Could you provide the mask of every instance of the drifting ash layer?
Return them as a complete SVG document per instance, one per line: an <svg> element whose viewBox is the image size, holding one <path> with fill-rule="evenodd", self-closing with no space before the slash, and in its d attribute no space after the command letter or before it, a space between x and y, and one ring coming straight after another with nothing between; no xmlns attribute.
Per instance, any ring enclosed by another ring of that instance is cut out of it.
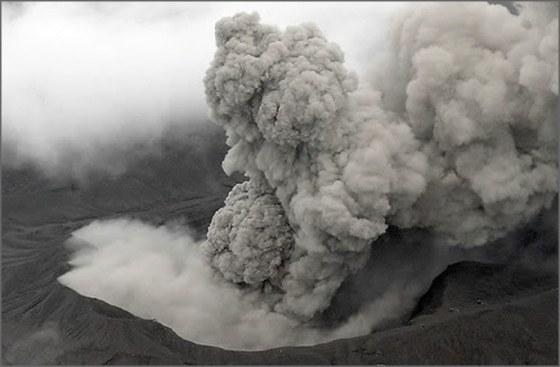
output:
<svg viewBox="0 0 560 367"><path fill-rule="evenodd" d="M370 255L371 245L391 225L402 229L421 228L431 231L439 243L463 247L482 246L519 228L552 204L557 191L558 29L557 2L522 4L519 16L513 16L504 7L478 3L415 4L396 16L389 35L389 46L369 84L358 88L357 77L345 70L343 54L336 44L329 43L312 23L282 30L259 23L258 14L240 14L220 20L216 26L217 53L204 81L213 119L225 128L230 149L222 165L227 173L242 171L250 180L233 189L224 207L215 214L204 246L210 265L228 280L263 290L263 298L276 311L306 322L328 307L333 296L345 279L363 267ZM260 216L270 219L265 231Z"/></svg>
<svg viewBox="0 0 560 367"><path fill-rule="evenodd" d="M216 191L211 196L204 185L178 185L175 199L167 201L161 196L169 191L166 183L197 178L197 160L184 160L185 154L172 159L168 156L138 163L119 179L71 190L70 185L62 186L42 179L28 171L4 170L2 180L3 221L2 226L2 364L33 365L134 364L172 365L193 364L239 365L380 364L414 365L419 364L535 364L558 365L558 274L541 269L527 270L469 262L452 266L435 281L423 304L430 312L414 317L408 326L401 326L370 335L335 341L310 347L286 347L257 352L235 352L196 344L181 338L169 328L150 320L140 318L102 301L84 296L58 283L57 278L68 271L69 252L62 243L73 231L96 218L103 218L118 212L146 219L157 217L171 220L181 214L192 219L190 225L204 233L213 213L225 199L226 191ZM203 165L208 177L220 184L232 185L220 172L218 160L213 164ZM120 193L136 186L134 200L122 200ZM542 231L536 228L536 239L542 239ZM179 215L177 211L177 200L182 204ZM550 238L553 249L558 239ZM458 308L459 312L449 312L450 307ZM534 253L534 246L525 250ZM504 255L512 252L502 249ZM485 304L475 302L480 298Z"/></svg>

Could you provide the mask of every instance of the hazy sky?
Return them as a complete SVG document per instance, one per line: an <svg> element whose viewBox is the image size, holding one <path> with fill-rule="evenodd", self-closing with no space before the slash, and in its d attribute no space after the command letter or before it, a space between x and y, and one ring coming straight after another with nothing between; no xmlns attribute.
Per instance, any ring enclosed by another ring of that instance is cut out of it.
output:
<svg viewBox="0 0 560 367"><path fill-rule="evenodd" d="M2 3L2 139L4 146L10 146L20 158L34 162L44 169L57 171L61 166L71 164L76 156L89 157L120 145L157 138L172 123L189 123L202 120L207 111L202 80L215 51L214 25L220 18L240 12L259 11L263 23L276 24L283 27L309 21L317 23L328 39L339 44L345 53L348 68L359 72L359 65L380 46L375 39L382 39L385 21L394 8L403 4L364 2L242 2L130 3L65 3Z"/></svg>

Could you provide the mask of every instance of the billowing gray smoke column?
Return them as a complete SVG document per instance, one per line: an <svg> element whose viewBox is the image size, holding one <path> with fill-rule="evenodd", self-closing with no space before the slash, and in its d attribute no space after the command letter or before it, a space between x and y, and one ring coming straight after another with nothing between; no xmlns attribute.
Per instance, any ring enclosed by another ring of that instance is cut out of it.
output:
<svg viewBox="0 0 560 367"><path fill-rule="evenodd" d="M368 259L372 243L391 225L403 228L421 227L431 229L445 244L476 247L501 236L529 220L541 210L550 206L557 190L557 166L558 24L556 3L524 5L518 18L504 8L483 3L415 4L396 18L391 30L389 51L384 58L386 65L373 74L367 87L358 88L357 77L345 70L343 52L311 24L281 30L259 23L258 14L241 14L222 19L216 25L217 54L205 78L207 99L214 121L226 128L230 150L223 164L225 172L243 171L250 180L233 188L223 208L216 213L203 246L212 267L232 282L258 287L271 296L275 310L306 321L325 308L347 275L360 269Z"/></svg>
<svg viewBox="0 0 560 367"><path fill-rule="evenodd" d="M420 226L433 228L449 237L450 242L471 246L480 245L509 231L532 217L551 202L557 189L558 10L557 3L524 4L520 17L511 16L503 7L484 4L430 4L419 8L413 7L396 19L391 33L392 47L382 74L378 72L378 86L383 91L385 107L406 120L429 160L428 187L416 204L391 219L393 223L404 227Z"/></svg>
<svg viewBox="0 0 560 367"><path fill-rule="evenodd" d="M293 231L287 222L284 210L274 195L270 193L264 193L249 180L235 186L226 199L224 208L215 215L211 224L212 240L207 242L204 247L205 252L209 254L212 266L220 270L225 278L236 283L243 283L253 285L260 285L265 281L278 286L281 279L279 272L293 249Z"/></svg>

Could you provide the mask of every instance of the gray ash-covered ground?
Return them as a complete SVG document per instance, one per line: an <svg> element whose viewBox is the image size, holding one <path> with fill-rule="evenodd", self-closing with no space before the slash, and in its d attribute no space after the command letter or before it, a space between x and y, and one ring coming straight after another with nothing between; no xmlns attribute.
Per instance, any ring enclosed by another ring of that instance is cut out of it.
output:
<svg viewBox="0 0 560 367"><path fill-rule="evenodd" d="M216 142L203 150L171 143L157 156L149 156L133 163L124 175L118 177L90 179L88 183L47 179L29 168L2 168L2 364L200 364L322 364L558 364L557 206L543 214L530 225L492 246L446 254L449 265L440 262L425 275L428 288L411 313L369 335L308 347L285 347L256 352L229 351L219 348L199 345L182 339L170 329L153 320L146 320L99 300L85 297L59 283L56 279L69 270L69 249L62 245L72 232L98 218L110 218L126 215L156 224L183 217L203 237L214 212L221 207L229 190L240 178L233 179L223 175L220 165L224 153L223 134L213 131L202 137ZM371 292L363 292L363 282L382 273L401 254L419 260L413 267L399 269L402 279L413 276L416 267L432 265L439 252L414 252L413 241L428 241L430 236L389 230L377 251L386 257L374 256L363 270L345 282L323 317L323 322L335 323L346 318L382 290L388 279L380 279ZM400 245L400 250L391 253L383 252L382 247L392 245Z"/></svg>

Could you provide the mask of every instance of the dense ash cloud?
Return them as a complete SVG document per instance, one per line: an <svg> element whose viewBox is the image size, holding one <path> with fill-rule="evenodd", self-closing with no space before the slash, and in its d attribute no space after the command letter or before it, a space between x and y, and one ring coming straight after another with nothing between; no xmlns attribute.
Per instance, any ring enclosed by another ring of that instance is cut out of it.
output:
<svg viewBox="0 0 560 367"><path fill-rule="evenodd" d="M357 77L345 69L343 52L334 44L328 42L316 26L309 24L281 29L259 23L259 15L244 13L222 19L216 25L216 55L204 81L213 119L226 129L230 150L223 164L225 172L243 171L254 187L268 195L273 192L284 209L287 223L274 222L278 236L293 232L294 251L284 265L285 271L279 292L281 297L274 310L307 320L326 308L345 277L361 268L368 259L371 244L391 225L401 228L426 228L434 232L438 242L467 247L483 245L512 231L551 205L557 190L557 64L558 24L556 4L524 4L518 18L502 7L479 3L448 3L412 5L393 19L384 64L365 86L359 87ZM242 196L233 197L216 216L232 241L240 227L234 225L248 214L244 210L230 218L229 227L223 223L224 213L248 199ZM211 263L224 252L212 250L225 234L214 228L203 246L209 250Z"/></svg>
<svg viewBox="0 0 560 367"><path fill-rule="evenodd" d="M84 295L101 298L143 317L157 319L191 341L236 349L262 349L286 345L306 345L367 334L384 323L404 318L435 276L451 262L467 258L479 260L531 262L538 267L557 254L557 228L543 220L544 230L534 224L542 218L558 218L553 198L557 195L558 23L556 3L518 4L519 16L512 15L504 7L482 3L415 3L395 13L387 34L363 28L357 39L365 50L371 38L386 37L386 42L362 66L371 72L359 77L350 70L343 50L311 23L281 29L262 22L257 14L243 13L221 19L216 25L216 52L203 84L212 119L225 129L230 149L222 165L226 173L243 172L249 180L233 188L222 209L215 214L206 239L200 244L181 226L154 227L130 220L97 221L74 233L74 268L59 280ZM528 241L534 231L546 232L543 237ZM526 246L538 247L536 253Z"/></svg>
<svg viewBox="0 0 560 367"><path fill-rule="evenodd" d="M557 188L557 155L558 35L557 4L553 3L524 4L520 17L511 17L503 7L478 4L460 6L448 4L427 5L424 11L414 6L396 18L390 32L391 48L383 74L379 70L373 79L384 94L385 107L407 120L417 139L423 142L423 149L429 160L429 185L426 192L413 207L395 218L396 225L433 227L454 242L473 246L483 244L502 235L537 214L542 208L550 205ZM436 17L436 12L446 17ZM387 75L399 75L396 79Z"/></svg>

